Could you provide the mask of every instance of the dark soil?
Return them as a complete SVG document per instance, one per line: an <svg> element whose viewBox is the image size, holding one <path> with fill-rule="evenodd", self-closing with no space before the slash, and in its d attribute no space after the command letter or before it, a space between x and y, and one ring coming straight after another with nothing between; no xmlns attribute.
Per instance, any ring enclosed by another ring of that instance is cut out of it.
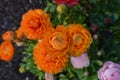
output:
<svg viewBox="0 0 120 80"><path fill-rule="evenodd" d="M15 30L19 27L21 19L21 17L24 13L30 9L40 8L44 8L45 6L44 0L0 0L0 44L2 41L1 35L6 31L9 30ZM19 66L21 65L19 65L23 56L22 54L16 53L15 54L13 60L11 62L7 62L0 60L0 80L37 80L37 78L33 75L31 73L27 72L23 74L22 75L19 71Z"/></svg>

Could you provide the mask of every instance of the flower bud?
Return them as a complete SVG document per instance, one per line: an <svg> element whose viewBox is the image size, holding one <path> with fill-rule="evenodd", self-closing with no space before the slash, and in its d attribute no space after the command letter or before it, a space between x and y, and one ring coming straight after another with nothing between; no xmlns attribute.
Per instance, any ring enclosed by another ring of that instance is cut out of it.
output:
<svg viewBox="0 0 120 80"><path fill-rule="evenodd" d="M101 50L100 52L99 50L97 53L98 56L101 56L102 54Z"/></svg>
<svg viewBox="0 0 120 80"><path fill-rule="evenodd" d="M84 76L86 76L86 78L89 74L90 73L86 71L85 73L84 71Z"/></svg>
<svg viewBox="0 0 120 80"><path fill-rule="evenodd" d="M93 37L96 41L98 38L98 34L94 34Z"/></svg>
<svg viewBox="0 0 120 80"><path fill-rule="evenodd" d="M98 25L96 24L92 24L91 27L90 27L92 32L95 33L96 33L98 29Z"/></svg>
<svg viewBox="0 0 120 80"><path fill-rule="evenodd" d="M19 70L20 73L24 73L25 71L24 67L20 67Z"/></svg>
<svg viewBox="0 0 120 80"><path fill-rule="evenodd" d="M66 11L66 6L64 4L60 4L57 6L57 10L60 14L64 13L65 9Z"/></svg>

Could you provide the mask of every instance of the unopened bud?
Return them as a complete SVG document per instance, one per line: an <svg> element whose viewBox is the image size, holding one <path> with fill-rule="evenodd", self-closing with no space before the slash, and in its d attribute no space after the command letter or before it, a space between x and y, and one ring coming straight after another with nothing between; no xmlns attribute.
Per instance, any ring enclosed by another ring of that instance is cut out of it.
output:
<svg viewBox="0 0 120 80"><path fill-rule="evenodd" d="M98 39L98 35L96 34L94 34L93 37L96 41Z"/></svg>
<svg viewBox="0 0 120 80"><path fill-rule="evenodd" d="M66 11L66 6L63 4L61 4L57 6L57 10L60 14L64 13L65 9Z"/></svg>
<svg viewBox="0 0 120 80"><path fill-rule="evenodd" d="M97 53L98 56L101 56L102 54L101 50L100 52L99 50Z"/></svg>
<svg viewBox="0 0 120 80"><path fill-rule="evenodd" d="M96 63L100 66L104 65L103 64L103 62L99 60L96 60Z"/></svg>
<svg viewBox="0 0 120 80"><path fill-rule="evenodd" d="M89 74L90 73L86 71L85 73L84 71L84 76L88 76Z"/></svg>
<svg viewBox="0 0 120 80"><path fill-rule="evenodd" d="M24 73L25 71L24 67L20 67L19 70L20 73Z"/></svg>
<svg viewBox="0 0 120 80"><path fill-rule="evenodd" d="M92 32L95 33L96 33L98 29L98 25L96 24L92 24L91 27Z"/></svg>

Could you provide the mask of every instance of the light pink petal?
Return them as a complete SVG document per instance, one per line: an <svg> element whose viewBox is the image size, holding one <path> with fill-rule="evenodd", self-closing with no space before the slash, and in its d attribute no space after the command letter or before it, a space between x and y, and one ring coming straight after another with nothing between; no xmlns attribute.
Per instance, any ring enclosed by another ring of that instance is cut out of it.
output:
<svg viewBox="0 0 120 80"><path fill-rule="evenodd" d="M112 62L111 61L107 61L109 62L104 63L103 67L98 71L98 78L101 80L120 80L120 65Z"/></svg>
<svg viewBox="0 0 120 80"><path fill-rule="evenodd" d="M72 57L70 59L72 64L74 68L81 68L81 69L85 67L88 67L90 62L87 54L85 53L77 57L70 56Z"/></svg>

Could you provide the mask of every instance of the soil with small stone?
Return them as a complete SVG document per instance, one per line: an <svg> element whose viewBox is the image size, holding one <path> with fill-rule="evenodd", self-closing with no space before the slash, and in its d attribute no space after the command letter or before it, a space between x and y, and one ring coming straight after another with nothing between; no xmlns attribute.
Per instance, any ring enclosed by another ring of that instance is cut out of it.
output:
<svg viewBox="0 0 120 80"><path fill-rule="evenodd" d="M10 30L15 30L19 27L22 15L27 11L30 9L43 8L45 7L45 3L44 0L0 0L0 44L3 41L1 37L1 36L5 31ZM9 62L7 62L0 60L0 80L37 80L37 78L32 74L28 72L21 74L19 71L19 70L21 59L25 56L20 53L15 53L13 60ZM20 47L16 47L16 49L18 48Z"/></svg>

